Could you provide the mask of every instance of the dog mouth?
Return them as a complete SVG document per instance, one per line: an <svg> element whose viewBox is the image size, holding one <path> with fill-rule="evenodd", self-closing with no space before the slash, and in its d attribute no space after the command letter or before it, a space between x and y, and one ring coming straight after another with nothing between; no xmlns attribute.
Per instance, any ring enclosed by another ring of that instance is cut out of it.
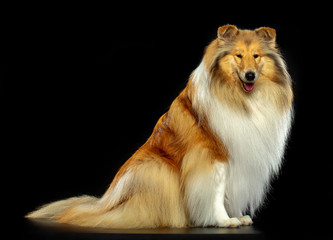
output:
<svg viewBox="0 0 333 240"><path fill-rule="evenodd" d="M239 79L241 83L242 87L245 92L249 92L253 91L255 86L255 82L253 81L254 82L250 82L244 81L240 76L238 72L237 74Z"/></svg>
<svg viewBox="0 0 333 240"><path fill-rule="evenodd" d="M255 89L254 88L255 83L249 83L242 81L242 85L244 90L247 92L250 92Z"/></svg>

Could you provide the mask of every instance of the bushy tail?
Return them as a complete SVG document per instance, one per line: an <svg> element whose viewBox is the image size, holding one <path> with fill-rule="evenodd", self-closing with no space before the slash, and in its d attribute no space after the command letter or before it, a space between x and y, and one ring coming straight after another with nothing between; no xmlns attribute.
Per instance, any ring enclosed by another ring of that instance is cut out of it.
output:
<svg viewBox="0 0 333 240"><path fill-rule="evenodd" d="M79 197L74 197L64 200L62 200L45 205L34 211L26 215L27 218L38 218L51 220L55 222L72 224L80 226L91 227L114 228L153 228L160 225L160 221L156 218L152 218L147 209L141 209L138 201L132 200L122 203L116 207L107 207L105 203L101 199L89 196L83 196Z"/></svg>
<svg viewBox="0 0 333 240"><path fill-rule="evenodd" d="M68 210L76 206L78 206L84 204L91 204L95 203L98 199L94 197L84 195L84 196L77 197L73 197L68 199L58 201L43 205L36 210L32 212L31 212L24 217L28 218L41 218L53 220L56 220Z"/></svg>
<svg viewBox="0 0 333 240"><path fill-rule="evenodd" d="M34 218L45 219L53 221L59 223L67 223L80 226L89 227L119 228L123 228L140 227L137 222L128 211L124 211L121 209L112 209L108 208L100 201L101 199L94 197L84 195L79 197L73 197L68 199L62 200L44 205L35 211L30 213L25 216L27 218Z"/></svg>
<svg viewBox="0 0 333 240"><path fill-rule="evenodd" d="M152 163L150 157L146 164L136 164L134 170L126 170L121 177L117 176L103 196L99 198L88 196L75 197L59 201L45 205L33 212L28 214L26 218L40 218L49 219L59 223L65 223L90 227L119 228L141 228L172 227L183 227L187 226L187 220L181 194L178 173L172 169L167 165L163 166L159 163Z"/></svg>

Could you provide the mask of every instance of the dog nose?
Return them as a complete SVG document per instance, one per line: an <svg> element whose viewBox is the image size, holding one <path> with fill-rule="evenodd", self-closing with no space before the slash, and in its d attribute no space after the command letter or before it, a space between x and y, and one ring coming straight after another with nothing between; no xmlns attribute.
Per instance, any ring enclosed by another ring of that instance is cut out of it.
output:
<svg viewBox="0 0 333 240"><path fill-rule="evenodd" d="M255 73L252 71L248 71L247 73L246 71L245 77L247 81L253 81L255 78Z"/></svg>

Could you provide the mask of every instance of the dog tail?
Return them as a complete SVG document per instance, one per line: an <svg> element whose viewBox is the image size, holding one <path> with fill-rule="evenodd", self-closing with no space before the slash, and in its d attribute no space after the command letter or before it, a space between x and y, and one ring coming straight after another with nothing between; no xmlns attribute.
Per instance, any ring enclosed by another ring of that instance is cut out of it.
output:
<svg viewBox="0 0 333 240"><path fill-rule="evenodd" d="M121 229L128 228L153 228L159 226L160 222L157 217L156 220L150 216L148 211L140 211L140 206L137 200L127 202L125 201L118 206L113 208L106 206L102 199L89 196L82 196L80 197L74 197L64 200L57 201L40 207L40 208L26 215L25 217L31 219L44 219L58 223L63 223L87 227L117 228Z"/></svg>
<svg viewBox="0 0 333 240"><path fill-rule="evenodd" d="M121 229L128 228L153 228L160 225L159 217L153 218L149 215L149 211L146 211L145 206L140 207L140 203L134 198L128 201L125 200L114 207L107 206L105 203L105 199L88 196L82 196L80 197L73 197L68 199L62 200L47 204L28 214L24 217L31 219L44 219L58 223L63 223L87 227L117 228ZM144 207L144 210L140 209Z"/></svg>
<svg viewBox="0 0 333 240"><path fill-rule="evenodd" d="M75 197L50 203L42 206L36 210L28 214L24 217L31 219L44 219L59 223L66 223L80 226L91 227L124 228L128 228L134 225L135 221L131 216L126 216L128 213L121 211L117 209L112 209L106 208L105 204L102 203L101 199L95 197L84 195L85 196ZM119 221L119 220L123 218L123 221Z"/></svg>
<svg viewBox="0 0 333 240"><path fill-rule="evenodd" d="M64 223L87 227L117 228L121 229L128 228L139 228L174 227L183 227L187 225L187 221L179 185L179 179L177 173L165 164L162 168L160 164L151 163L149 159L148 167L143 164L139 164L135 165L135 170L128 169L117 174L109 188L101 198L86 196L74 197L47 204L36 210L28 214L26 218L41 218L50 220L59 223Z"/></svg>
<svg viewBox="0 0 333 240"><path fill-rule="evenodd" d="M43 205L35 211L31 212L24 217L29 218L36 218L47 219L59 222L66 222L61 220L66 216L69 217L69 215L73 215L73 209L80 210L76 214L80 213L81 214L85 212L86 214L88 213L92 214L94 212L98 211L98 198L84 195L79 197L74 197L67 199L58 201Z"/></svg>

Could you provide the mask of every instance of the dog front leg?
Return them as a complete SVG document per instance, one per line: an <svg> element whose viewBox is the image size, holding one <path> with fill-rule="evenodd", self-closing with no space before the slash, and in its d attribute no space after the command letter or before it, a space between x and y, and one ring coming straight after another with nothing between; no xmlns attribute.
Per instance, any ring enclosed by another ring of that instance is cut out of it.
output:
<svg viewBox="0 0 333 240"><path fill-rule="evenodd" d="M227 163L223 162L216 161L209 167L195 167L188 174L185 183L185 199L187 206L187 211L191 222L193 226L198 226L203 227L207 226L226 227L237 227L242 224L238 218L230 218L227 213L224 203L226 185L227 171Z"/></svg>

